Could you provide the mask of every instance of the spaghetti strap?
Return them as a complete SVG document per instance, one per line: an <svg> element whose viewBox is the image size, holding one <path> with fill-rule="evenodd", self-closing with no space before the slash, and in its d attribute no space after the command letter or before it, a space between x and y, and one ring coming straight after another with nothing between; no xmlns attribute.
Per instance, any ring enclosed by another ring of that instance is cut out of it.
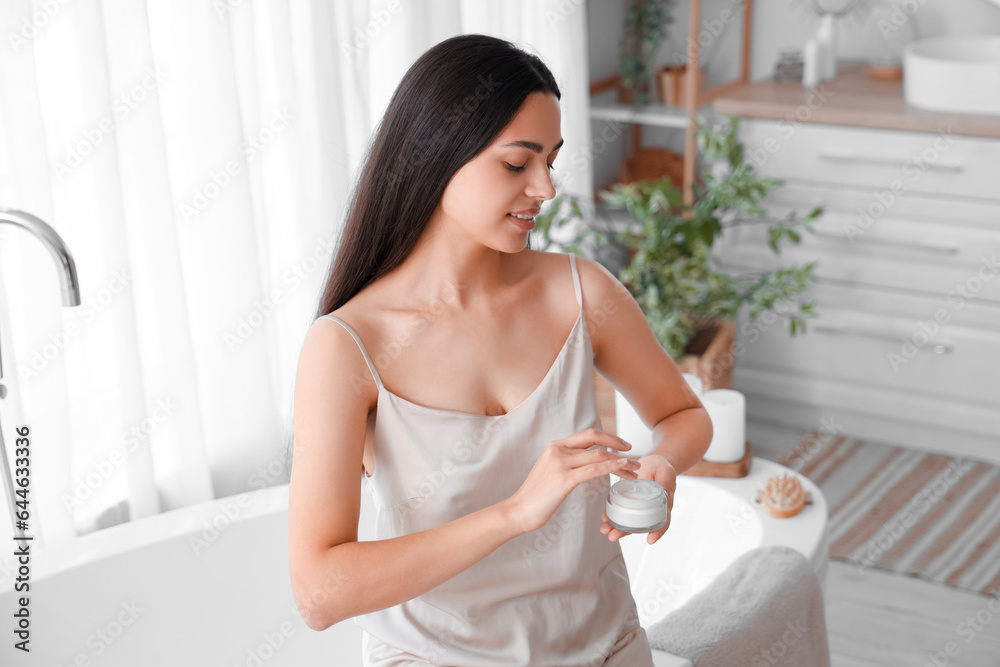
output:
<svg viewBox="0 0 1000 667"><path fill-rule="evenodd" d="M569 254L573 278L576 297L578 305L583 309L582 298L582 292L576 261L576 255L572 253L567 253Z"/></svg>
<svg viewBox="0 0 1000 667"><path fill-rule="evenodd" d="M345 322L332 314L322 316L322 317L339 323L346 329L355 340L361 351L372 375L374 380L380 391L384 388L382 382L370 357L365 347L357 333Z"/></svg>

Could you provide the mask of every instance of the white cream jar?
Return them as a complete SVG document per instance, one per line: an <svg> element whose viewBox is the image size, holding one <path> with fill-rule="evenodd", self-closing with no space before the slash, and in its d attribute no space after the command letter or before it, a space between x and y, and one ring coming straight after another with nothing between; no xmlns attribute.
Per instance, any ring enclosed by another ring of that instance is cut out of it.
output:
<svg viewBox="0 0 1000 667"><path fill-rule="evenodd" d="M667 498L664 488L655 481L643 479L620 480L611 487L607 500L606 509L608 521L613 527L628 533L648 533L662 528L666 523L668 516Z"/></svg>

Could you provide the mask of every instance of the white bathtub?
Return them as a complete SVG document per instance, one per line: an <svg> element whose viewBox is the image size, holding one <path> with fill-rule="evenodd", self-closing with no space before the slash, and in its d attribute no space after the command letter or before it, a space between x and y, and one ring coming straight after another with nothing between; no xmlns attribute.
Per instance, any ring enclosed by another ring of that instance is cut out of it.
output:
<svg viewBox="0 0 1000 667"><path fill-rule="evenodd" d="M31 558L30 655L13 649L16 597L9 556L0 567L0 665L126 667L293 667L361 665L361 632L351 619L320 633L308 629L296 610L289 583L287 551L287 486L280 486L178 510L83 536L69 545L40 551ZM655 546L645 545L645 535L629 536L621 540L644 627L680 605L709 582L738 555L760 544L783 543L796 547L810 559L822 581L826 563L826 505L816 488L805 480L816 502L795 519L773 520L747 501L757 486L779 466L755 458L751 477L739 480L679 478L671 528ZM654 650L657 666L691 665L689 661Z"/></svg>

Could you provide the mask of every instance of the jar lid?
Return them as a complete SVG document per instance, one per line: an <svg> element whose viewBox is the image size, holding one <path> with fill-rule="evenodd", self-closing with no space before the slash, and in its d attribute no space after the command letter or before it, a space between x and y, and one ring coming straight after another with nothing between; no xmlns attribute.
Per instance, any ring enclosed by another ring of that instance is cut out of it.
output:
<svg viewBox="0 0 1000 667"><path fill-rule="evenodd" d="M666 503L666 495L662 485L652 480L642 479L634 480L620 480L611 487L609 499L612 503L622 507L637 509L644 509L653 508Z"/></svg>

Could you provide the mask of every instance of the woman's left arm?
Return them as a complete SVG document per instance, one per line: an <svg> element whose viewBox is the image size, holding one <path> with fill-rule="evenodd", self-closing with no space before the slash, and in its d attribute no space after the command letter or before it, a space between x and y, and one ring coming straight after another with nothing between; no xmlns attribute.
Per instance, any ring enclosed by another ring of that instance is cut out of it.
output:
<svg viewBox="0 0 1000 667"><path fill-rule="evenodd" d="M712 426L707 411L684 379L678 367L656 338L639 306L624 285L597 261L577 257L581 280L586 321L594 353L594 365L631 404L643 422L652 429L652 450L640 459L639 477L656 481L665 487L671 507L676 477L699 462L712 440ZM603 529L611 539L617 539L625 534L606 523ZM668 529L668 525L648 536L649 543L655 542Z"/></svg>

